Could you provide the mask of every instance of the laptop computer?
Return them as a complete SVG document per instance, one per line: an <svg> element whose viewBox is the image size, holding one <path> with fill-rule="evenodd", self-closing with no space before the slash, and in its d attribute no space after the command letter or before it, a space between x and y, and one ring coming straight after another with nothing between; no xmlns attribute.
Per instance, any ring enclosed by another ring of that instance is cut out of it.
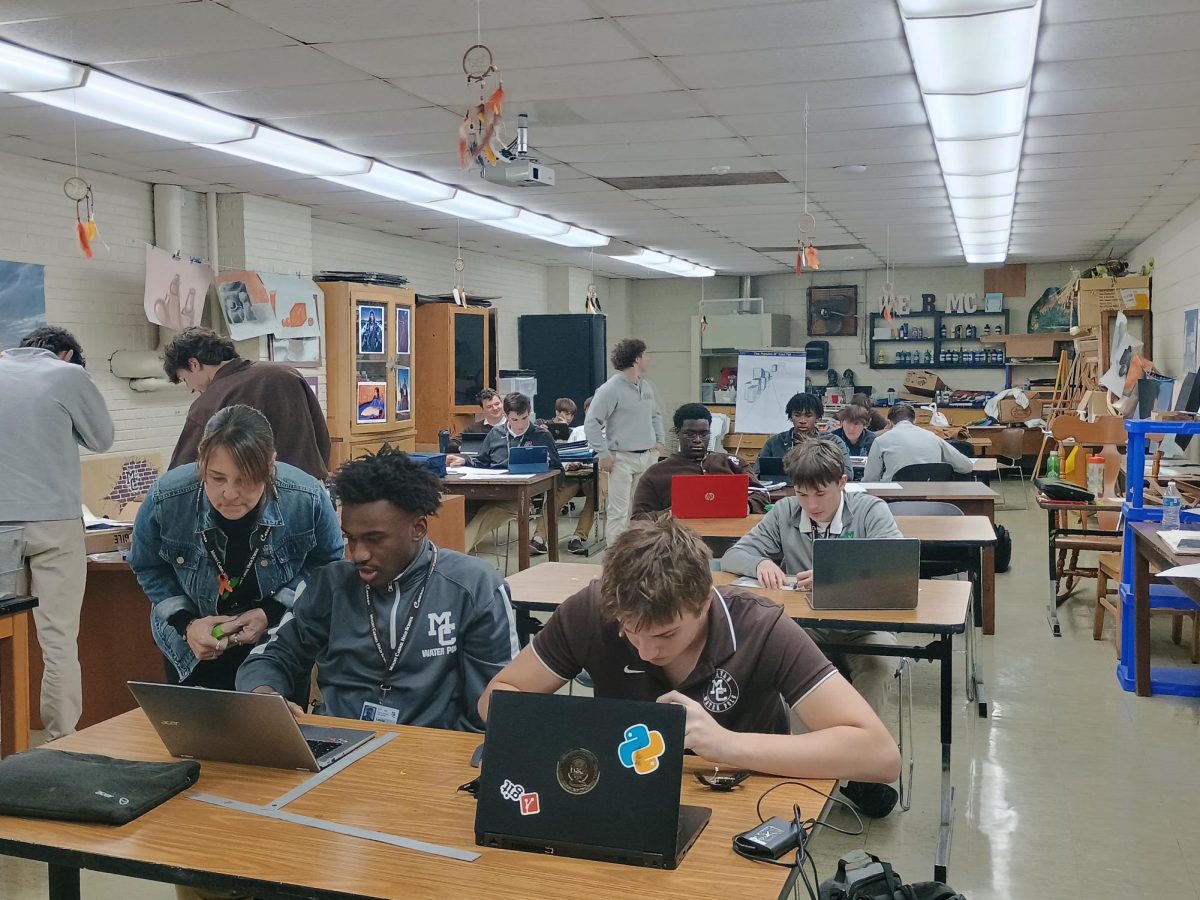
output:
<svg viewBox="0 0 1200 900"><path fill-rule="evenodd" d="M492 697L482 760L475 827L478 845L674 870L709 821L711 809L680 805L685 711L681 706L636 701L498 691Z"/></svg>
<svg viewBox="0 0 1200 900"><path fill-rule="evenodd" d="M760 477L777 478L786 480L786 474L783 465L783 458L770 456L765 457L760 456L757 460L758 473Z"/></svg>
<svg viewBox="0 0 1200 900"><path fill-rule="evenodd" d="M375 735L368 731L297 724L282 696L217 690L208 688L130 681L127 685L172 756L290 769L321 770L370 740Z"/></svg>
<svg viewBox="0 0 1200 900"><path fill-rule="evenodd" d="M478 454L486 437L486 433L468 432L464 432L459 436L460 446L459 455L466 457L472 457Z"/></svg>
<svg viewBox="0 0 1200 900"><path fill-rule="evenodd" d="M549 449L544 446L531 446L529 447L513 447L509 450L508 463L508 473L513 474L535 474L549 471Z"/></svg>
<svg viewBox="0 0 1200 900"><path fill-rule="evenodd" d="M913 539L831 539L817 539L813 545L813 580L810 604L814 610L913 609L917 607L920 569L920 541Z"/></svg>
<svg viewBox="0 0 1200 900"><path fill-rule="evenodd" d="M748 512L749 476L744 474L706 474L702 475L676 475L671 478L671 511L675 517L683 519L710 518L745 518Z"/></svg>

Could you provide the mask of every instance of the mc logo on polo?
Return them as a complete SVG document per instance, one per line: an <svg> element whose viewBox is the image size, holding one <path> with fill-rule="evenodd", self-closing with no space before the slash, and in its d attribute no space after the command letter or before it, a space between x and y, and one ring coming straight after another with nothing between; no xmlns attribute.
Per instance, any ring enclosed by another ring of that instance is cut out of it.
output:
<svg viewBox="0 0 1200 900"><path fill-rule="evenodd" d="M648 729L646 725L640 723L631 726L625 730L623 742L619 745L618 754L620 761L624 767L633 769L638 775L652 774L658 767L660 758L665 751L665 743L660 731Z"/></svg>

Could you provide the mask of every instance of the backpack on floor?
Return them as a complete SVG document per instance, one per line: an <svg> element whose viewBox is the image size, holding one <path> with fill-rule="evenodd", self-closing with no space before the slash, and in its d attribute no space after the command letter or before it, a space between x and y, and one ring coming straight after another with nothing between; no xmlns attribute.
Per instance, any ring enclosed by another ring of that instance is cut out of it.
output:
<svg viewBox="0 0 1200 900"><path fill-rule="evenodd" d="M1012 542L1011 535L1005 526L996 523L994 527L997 537L995 552L995 572L1000 573L1008 571L1011 562L1012 550Z"/></svg>
<svg viewBox="0 0 1200 900"><path fill-rule="evenodd" d="M964 896L943 883L927 882L905 884L889 863L881 861L878 857L863 850L855 850L843 856L839 861L836 876L819 884L819 900L965 900Z"/></svg>

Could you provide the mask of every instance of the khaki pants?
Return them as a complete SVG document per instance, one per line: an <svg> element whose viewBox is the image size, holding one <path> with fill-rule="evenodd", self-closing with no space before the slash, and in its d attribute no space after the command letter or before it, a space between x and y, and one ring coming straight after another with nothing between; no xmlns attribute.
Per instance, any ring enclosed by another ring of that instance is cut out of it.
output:
<svg viewBox="0 0 1200 900"><path fill-rule="evenodd" d="M39 599L39 605L32 611L44 664L40 701L40 713L47 739L52 740L75 731L82 713L82 689L78 647L79 624L86 579L86 557L82 519L13 523L23 527L24 553L29 569L30 583L20 587Z"/></svg>
<svg viewBox="0 0 1200 900"><path fill-rule="evenodd" d="M514 519L519 515L519 504L515 501L490 501L482 503L465 527L465 544L467 553L473 552L476 545L482 537L505 525L509 520Z"/></svg>
<svg viewBox="0 0 1200 900"><path fill-rule="evenodd" d="M888 688L901 662L900 658L849 653L844 658L849 669L853 685L881 719L886 723L885 713L887 706ZM859 631L848 631L820 628L806 628L813 640L849 644L897 645L896 635L889 632Z"/></svg>
<svg viewBox="0 0 1200 900"><path fill-rule="evenodd" d="M583 495L585 503L573 535L586 540L592 531L596 512L596 499L594 495L592 480L588 479L569 479L562 487L557 489L553 500L556 510L560 509L575 497ZM545 511L536 525L535 536L545 538L548 526ZM560 537L562 532L560 527Z"/></svg>
<svg viewBox="0 0 1200 900"><path fill-rule="evenodd" d="M609 473L608 486L607 523L607 540L610 544L628 527L632 506L632 500L641 477L648 468L657 461L658 456L654 448L640 453L617 451L613 452L613 470Z"/></svg>

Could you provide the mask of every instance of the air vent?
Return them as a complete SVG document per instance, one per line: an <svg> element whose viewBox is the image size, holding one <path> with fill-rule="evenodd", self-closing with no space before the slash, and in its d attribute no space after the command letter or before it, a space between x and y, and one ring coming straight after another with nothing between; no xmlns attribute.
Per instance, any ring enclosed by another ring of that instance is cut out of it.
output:
<svg viewBox="0 0 1200 900"><path fill-rule="evenodd" d="M789 183L787 178L776 172L754 172L750 173L711 174L664 176L646 176L615 178L600 178L599 180L619 190L628 191L727 186L739 186Z"/></svg>

